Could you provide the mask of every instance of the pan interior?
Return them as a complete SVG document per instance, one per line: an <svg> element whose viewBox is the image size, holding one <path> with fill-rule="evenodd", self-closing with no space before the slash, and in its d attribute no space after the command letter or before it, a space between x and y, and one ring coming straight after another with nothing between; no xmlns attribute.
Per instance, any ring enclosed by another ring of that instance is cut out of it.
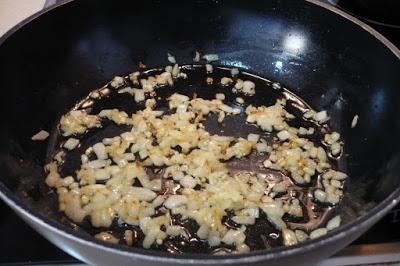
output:
<svg viewBox="0 0 400 266"><path fill-rule="evenodd" d="M235 82L223 86L220 81L224 77L230 77L232 69L224 66L214 67L213 73L207 73L205 65L184 65L179 68L188 78L175 80L172 86L163 86L156 89L156 95L152 96L156 101L156 110L162 111L167 114L171 113L167 99L174 93L186 95L192 98L214 99L217 93L223 93L225 98L222 102L241 111L239 115L226 116L222 123L218 122L218 114L209 114L203 123L205 130L212 134L227 136L246 139L249 134L257 134L270 145L282 142L273 135L252 124L247 123L245 110L249 105L256 106L271 106L279 99L285 99L286 104L284 109L296 117L288 122L290 126L296 127L313 128L315 133L305 138L309 139L318 146L324 146L323 136L331 131L327 124L321 124L303 118L303 114L311 108L308 104L280 84L247 72L241 69L238 75L233 77L234 81L240 79L254 82L256 89L256 94L250 96L234 91ZM326 226L327 221L341 212L340 205L332 206L315 202L313 194L315 189L322 188L322 174L315 174L310 184L299 185L292 181L288 174L264 167L263 162L269 158L268 154L259 153L253 151L250 155L239 159L233 158L227 162L230 176L245 172L253 176L258 176L267 182L269 188L284 180L290 184L287 192L275 196L286 202L295 199L299 199L303 212L303 218L288 215L284 215L284 220L292 230L302 230L309 234L317 228ZM216 247L211 247L196 235L199 226L193 219L181 219L179 215L173 215L171 220L174 225L179 225L185 230L188 237L176 236L165 239L161 245L153 245L151 249L167 251L173 253L232 253L231 245L222 244ZM101 128L94 128L82 135L74 136L80 138L80 145L72 151L67 151L59 170L62 177L75 176L81 165L81 155L91 147L105 138L112 138L130 130L130 126L117 124L103 119ZM136 103L128 93L121 93L109 84L92 92L88 95L104 95L100 98L86 97L74 106L73 110L82 110L90 114L97 114L106 109L117 109L132 114L145 108L145 101ZM247 244L251 250L269 249L273 247L283 245L282 233L270 223L262 212L255 224L247 227L245 232ZM112 234L119 239L121 244L125 244L124 235L125 230L134 231L134 247L141 247L144 237L143 233L138 226L120 223L116 217L110 228L96 228L90 225L90 219L85 219L82 223L73 225L79 227L90 235L95 235L105 231ZM55 125L49 142L47 151L48 161L56 154L62 150L63 143L70 137L63 137L59 125ZM167 195L171 192L168 184L175 181L162 178L164 167L148 167L147 172L151 179L162 179L163 187L158 195ZM223 219L223 223L228 229L239 230L241 226L232 220L233 212L229 212ZM142 71L139 80L158 75L164 72L163 67ZM340 156L335 158L331 157L329 162L334 169L346 172L339 165L342 160ZM161 206L156 209L155 217L163 214ZM127 77L125 77L126 86L135 87ZM238 96L243 99L245 103L238 103ZM179 184L175 184L174 192L180 188ZM206 80L211 76L213 80L212 84ZM100 185L106 181L98 181Z"/></svg>

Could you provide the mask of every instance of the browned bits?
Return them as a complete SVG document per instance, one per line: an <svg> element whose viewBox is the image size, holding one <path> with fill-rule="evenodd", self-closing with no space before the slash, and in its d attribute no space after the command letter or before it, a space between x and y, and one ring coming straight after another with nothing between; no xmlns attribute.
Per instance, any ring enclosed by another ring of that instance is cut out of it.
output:
<svg viewBox="0 0 400 266"><path fill-rule="evenodd" d="M145 69L146 67L146 65L141 62L139 62L139 68L141 69Z"/></svg>

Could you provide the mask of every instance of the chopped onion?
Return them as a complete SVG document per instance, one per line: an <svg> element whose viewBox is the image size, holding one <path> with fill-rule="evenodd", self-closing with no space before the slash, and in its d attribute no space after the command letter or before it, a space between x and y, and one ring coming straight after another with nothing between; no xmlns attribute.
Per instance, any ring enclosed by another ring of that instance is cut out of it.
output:
<svg viewBox="0 0 400 266"><path fill-rule="evenodd" d="M222 101L225 100L225 95L222 93L217 93L215 97L217 99Z"/></svg>
<svg viewBox="0 0 400 266"><path fill-rule="evenodd" d="M326 226L326 229L329 231L334 229L340 226L341 221L341 217L338 215L336 216L330 220L328 222Z"/></svg>
<svg viewBox="0 0 400 266"><path fill-rule="evenodd" d="M251 81L245 81L243 82L243 86L242 90L244 94L250 95L254 95L255 93L255 83Z"/></svg>
<svg viewBox="0 0 400 266"><path fill-rule="evenodd" d="M231 74L233 77L239 74L239 70L236 68L232 68L231 70Z"/></svg>
<svg viewBox="0 0 400 266"><path fill-rule="evenodd" d="M176 64L176 60L174 56L168 53L168 61L173 64Z"/></svg>
<svg viewBox="0 0 400 266"><path fill-rule="evenodd" d="M235 99L237 103L242 104L244 103L244 99L242 97L238 97Z"/></svg>
<svg viewBox="0 0 400 266"><path fill-rule="evenodd" d="M102 143L100 142L93 145L93 150L99 160L104 160L108 158L105 145Z"/></svg>
<svg viewBox="0 0 400 266"><path fill-rule="evenodd" d="M200 53L197 51L195 51L195 55L193 59L194 62L199 62L200 60Z"/></svg>
<svg viewBox="0 0 400 266"><path fill-rule="evenodd" d="M311 232L309 237L311 238L309 239L314 239L322 236L326 234L327 234L327 229L325 228L321 228L317 229Z"/></svg>
<svg viewBox="0 0 400 266"><path fill-rule="evenodd" d="M124 81L125 82L123 77L117 76L116 75L112 81L111 81L110 85L115 88L122 87L120 86L124 85Z"/></svg>
<svg viewBox="0 0 400 266"><path fill-rule="evenodd" d="M80 222L87 216L94 227L109 227L116 217L118 222L138 226L144 235L142 246L149 249L153 244L162 245L167 237L179 236L189 238L184 228L171 224L171 215L178 215L184 219L192 219L198 223L197 237L208 242L209 246L215 247L223 243L233 246L236 253L247 252L251 249L246 244L246 226L256 224L262 210L271 224L281 232L284 245L289 246L305 240L309 237L304 231L288 229L283 216L304 217L302 206L288 188L289 181L280 177L274 181L269 177L269 170L255 174L244 171L230 171L228 160L234 165L236 159L248 156L257 151L260 158L255 165L281 172L297 185L309 185L315 176L321 174L322 187L313 191L315 202L337 204L343 195L343 181L347 176L343 173L332 169L330 160L341 153L343 143L338 132L326 133L321 147L307 136L314 134L314 128L294 127L291 122L296 117L286 110L286 99L279 99L271 106L247 106L244 113L246 121L257 128L245 138L217 135L207 131L204 123L210 113L216 116L221 124L227 116L242 114L242 108L237 108L237 103L244 104L243 97L236 97L236 103L225 102L225 94L217 92L214 99L203 99L194 94L192 99L185 95L174 93L167 99L168 111L157 110L156 90L186 77L173 58L172 65L165 68L165 72L152 76L145 73L129 74L130 80L142 88L126 87L124 78L113 80L115 87L121 87L118 93L131 93L137 102L144 102L141 109L132 114L116 109L101 110L98 116L88 115L85 111L74 110L65 115L60 122L64 136L85 133L88 128L101 126L99 117L108 119L119 125L132 127L118 136L103 139L86 150L81 156L82 164L74 176L61 177L57 167L63 163L63 155L46 166L46 183L57 190L59 198L59 209L75 222ZM233 85L232 92L253 95L255 91L255 82L222 77L221 85ZM340 217L335 217L326 224L326 228L318 228L310 234L311 239L320 236L340 225ZM327 111L316 112L310 109L303 116L321 124L329 119ZM222 221L230 212L232 221L242 226L235 229L230 228ZM64 143L64 148L73 149L79 144L79 140L71 138ZM124 237L126 244L133 245L133 231L125 230ZM260 134L271 135L270 144L260 138ZM239 74L238 69L234 68L230 71L233 77ZM206 64L206 72L212 72L212 65ZM197 51L194 60L201 59ZM207 77L208 83L212 83L212 77ZM330 152L328 159L325 149ZM92 159L94 152L96 159Z"/></svg>
<svg viewBox="0 0 400 266"><path fill-rule="evenodd" d="M290 137L290 133L288 131L284 130L282 131L280 131L277 135L277 136L279 139L279 140L283 141L288 139Z"/></svg>
<svg viewBox="0 0 400 266"><path fill-rule="evenodd" d="M65 145L63 145L66 149L71 150L75 149L79 144L79 140L74 138L70 138L63 144Z"/></svg>
<svg viewBox="0 0 400 266"><path fill-rule="evenodd" d="M202 57L202 58L209 62L216 61L220 60L219 59L218 55L216 54L207 54Z"/></svg>
<svg viewBox="0 0 400 266"><path fill-rule="evenodd" d="M355 128L357 125L359 117L358 115L355 115L352 120L351 123L351 128Z"/></svg>
<svg viewBox="0 0 400 266"><path fill-rule="evenodd" d="M47 131L43 130L40 131L31 137L32 140L37 141L42 141L48 138L49 137L49 133Z"/></svg>
<svg viewBox="0 0 400 266"><path fill-rule="evenodd" d="M282 229L282 234L283 242L285 246L291 246L295 244L297 244L298 241L296 235L292 230L285 228Z"/></svg>
<svg viewBox="0 0 400 266"><path fill-rule="evenodd" d="M210 64L206 64L206 72L208 73L212 73L213 71L213 66Z"/></svg>
<svg viewBox="0 0 400 266"><path fill-rule="evenodd" d="M187 198L185 196L181 195L172 195L164 202L164 206L170 209L172 209L180 206L186 203L187 202Z"/></svg>

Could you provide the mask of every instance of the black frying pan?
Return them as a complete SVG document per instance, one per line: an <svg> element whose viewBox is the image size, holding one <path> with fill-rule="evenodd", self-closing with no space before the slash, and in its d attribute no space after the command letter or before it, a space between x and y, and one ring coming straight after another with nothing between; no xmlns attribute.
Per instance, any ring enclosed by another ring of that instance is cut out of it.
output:
<svg viewBox="0 0 400 266"><path fill-rule="evenodd" d="M0 144L1 197L20 215L48 239L79 259L98 264L139 262L143 264L241 264L245 263L309 264L332 254L359 236L396 204L400 195L398 172L400 167L398 155L399 147L397 139L400 130L399 109L396 99L400 85L398 74L400 70L399 51L384 38L360 22L336 10L331 11L311 2L282 0L265 2L199 1L187 3L175 1L149 1L142 5L120 1L105 2L79 1L66 4L34 20L11 35L16 28L2 38L0 50L0 78L3 95L0 106L3 116ZM317 109L328 110L332 117L331 127L342 133L345 140L345 156L340 167L347 170L350 176L343 204L344 225L326 236L289 248L279 248L242 255L232 255L219 257L193 254L176 255L100 243L64 218L57 210L57 204L43 184L43 167L49 148L45 144L32 142L30 137L42 128L51 131L58 118L91 90L101 86L115 75L132 72L140 60L150 67L164 65L166 52L173 52L181 63L190 63L195 49L208 53L218 53L221 65L237 66L283 84ZM349 128L354 114L360 115L359 125L354 129Z"/></svg>

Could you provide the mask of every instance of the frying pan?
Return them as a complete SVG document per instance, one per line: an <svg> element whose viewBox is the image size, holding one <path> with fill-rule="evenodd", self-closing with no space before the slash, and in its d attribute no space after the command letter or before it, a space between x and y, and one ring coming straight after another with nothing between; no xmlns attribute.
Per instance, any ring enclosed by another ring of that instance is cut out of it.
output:
<svg viewBox="0 0 400 266"><path fill-rule="evenodd" d="M246 264L261 265L309 265L335 253L362 234L398 203L400 198L399 177L400 159L398 138L400 131L400 109L397 100L400 83L400 52L389 41L360 21L334 8L313 0L307 1L276 0L270 1L147 1L139 5L131 1L65 1L28 19L7 33L0 41L0 75L1 87L0 110L3 118L0 133L0 197L30 225L49 240L70 254L85 262L101 265L115 264L168 265L238 265ZM43 166L49 157L47 144L31 141L31 136L41 129L52 130L60 116L90 91L101 86L117 74L128 73L137 68L139 60L150 66L166 65L166 52L171 52L183 63L191 63L194 50L219 54L221 65L238 67L279 82L294 92L316 109L326 110L332 115L331 128L342 133L345 143L345 155L339 166L350 175L342 205L343 225L322 237L290 247L281 247L238 255L215 256L200 254L186 254L178 255L108 244L96 240L78 226L70 222L58 211L56 198L43 183L44 175ZM360 117L358 126L352 130L349 124L356 113Z"/></svg>

